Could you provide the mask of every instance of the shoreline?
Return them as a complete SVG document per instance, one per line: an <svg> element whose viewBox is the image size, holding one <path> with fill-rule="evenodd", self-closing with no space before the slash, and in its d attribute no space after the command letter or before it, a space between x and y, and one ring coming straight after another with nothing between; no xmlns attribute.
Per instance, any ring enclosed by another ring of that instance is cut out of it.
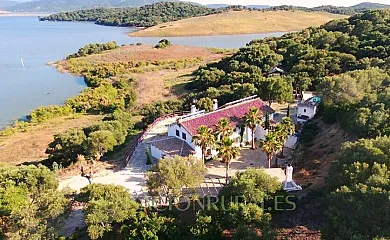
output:
<svg viewBox="0 0 390 240"><path fill-rule="evenodd" d="M277 34L281 33L286 34L300 31L301 29L292 30L286 31L262 31L258 32L236 33L218 33L218 32L206 34L200 34L202 35L196 34L191 34L191 33L183 35L178 34L166 35L155 35L151 36L147 35L133 35L138 32L143 32L141 31L145 29L140 29L127 34L129 37L136 38L159 38L188 37L209 37L226 36L230 36L249 35L270 34Z"/></svg>
<svg viewBox="0 0 390 240"><path fill-rule="evenodd" d="M0 11L0 17L33 17L44 16L48 16L51 14L49 13L44 13L26 12L12 12Z"/></svg>

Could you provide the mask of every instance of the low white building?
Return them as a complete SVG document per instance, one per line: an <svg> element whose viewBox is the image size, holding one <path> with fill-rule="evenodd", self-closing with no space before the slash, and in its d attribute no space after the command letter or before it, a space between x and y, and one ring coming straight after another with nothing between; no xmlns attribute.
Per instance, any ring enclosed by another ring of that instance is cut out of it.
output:
<svg viewBox="0 0 390 240"><path fill-rule="evenodd" d="M266 104L266 103L256 96L251 96L253 97L246 98L226 104L222 107L218 107L218 103L214 100L213 110L212 112L198 111L192 107L191 111L192 113L178 118L176 123L173 124L168 127L168 136L169 138L173 137L186 144L184 145L176 142L177 149L174 151L180 152L182 156L188 153L188 150L180 151L181 146L189 146L197 157L202 157L202 149L193 142L193 136L197 134L197 130L200 126L204 125L212 129L214 129L220 119L225 118L229 121L234 131L231 137L239 147L241 143L250 143L252 139L252 134L250 129L246 127L241 134L242 118L248 112L250 108L255 107L259 109L259 113L265 118L265 114L268 113L272 122L273 118L273 114L276 112ZM163 142L160 144L151 143L151 152L152 156L158 159L168 154L162 147ZM255 139L259 140L264 138L268 131L259 126L257 126L255 133ZM213 149L208 149L207 156L211 156L218 153Z"/></svg>
<svg viewBox="0 0 390 240"><path fill-rule="evenodd" d="M321 98L317 96L314 96L304 101L301 101L297 106L297 119L298 123L303 123L313 118L317 112L319 104L320 104L321 100Z"/></svg>

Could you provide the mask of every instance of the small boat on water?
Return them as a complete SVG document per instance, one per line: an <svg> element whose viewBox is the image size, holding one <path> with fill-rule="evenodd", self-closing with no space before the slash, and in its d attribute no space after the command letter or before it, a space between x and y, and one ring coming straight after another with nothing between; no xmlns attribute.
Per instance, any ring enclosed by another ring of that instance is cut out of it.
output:
<svg viewBox="0 0 390 240"><path fill-rule="evenodd" d="M43 94L47 95L51 94L51 92L46 92Z"/></svg>
<svg viewBox="0 0 390 240"><path fill-rule="evenodd" d="M21 63L23 67L24 69L25 67L24 62L22 57L20 57Z"/></svg>

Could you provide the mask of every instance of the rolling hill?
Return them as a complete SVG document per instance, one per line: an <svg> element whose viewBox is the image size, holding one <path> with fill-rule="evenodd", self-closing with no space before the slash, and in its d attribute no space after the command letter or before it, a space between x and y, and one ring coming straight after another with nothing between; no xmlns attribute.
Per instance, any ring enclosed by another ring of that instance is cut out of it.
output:
<svg viewBox="0 0 390 240"><path fill-rule="evenodd" d="M390 8L390 5L377 3L366 2L362 2L362 3L351 6L350 8L361 9L377 9L386 8Z"/></svg>
<svg viewBox="0 0 390 240"><path fill-rule="evenodd" d="M345 18L348 16L321 12L289 11L251 11L243 10L241 11L232 11L204 16L185 19L173 22L164 23L139 31L131 33L132 36L145 37L156 37L187 36L233 34L245 34L256 33L277 32L294 31L303 29L312 26L319 26L331 20L336 19Z"/></svg>

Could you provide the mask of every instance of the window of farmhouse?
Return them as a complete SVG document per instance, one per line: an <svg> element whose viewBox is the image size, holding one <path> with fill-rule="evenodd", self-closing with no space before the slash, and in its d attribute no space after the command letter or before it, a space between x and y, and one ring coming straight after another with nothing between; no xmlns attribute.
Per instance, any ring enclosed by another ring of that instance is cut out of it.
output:
<svg viewBox="0 0 390 240"><path fill-rule="evenodd" d="M176 136L179 137L180 135L180 131L178 130L176 130Z"/></svg>
<svg viewBox="0 0 390 240"><path fill-rule="evenodd" d="M186 134L184 133L182 133L182 139L186 140Z"/></svg>

